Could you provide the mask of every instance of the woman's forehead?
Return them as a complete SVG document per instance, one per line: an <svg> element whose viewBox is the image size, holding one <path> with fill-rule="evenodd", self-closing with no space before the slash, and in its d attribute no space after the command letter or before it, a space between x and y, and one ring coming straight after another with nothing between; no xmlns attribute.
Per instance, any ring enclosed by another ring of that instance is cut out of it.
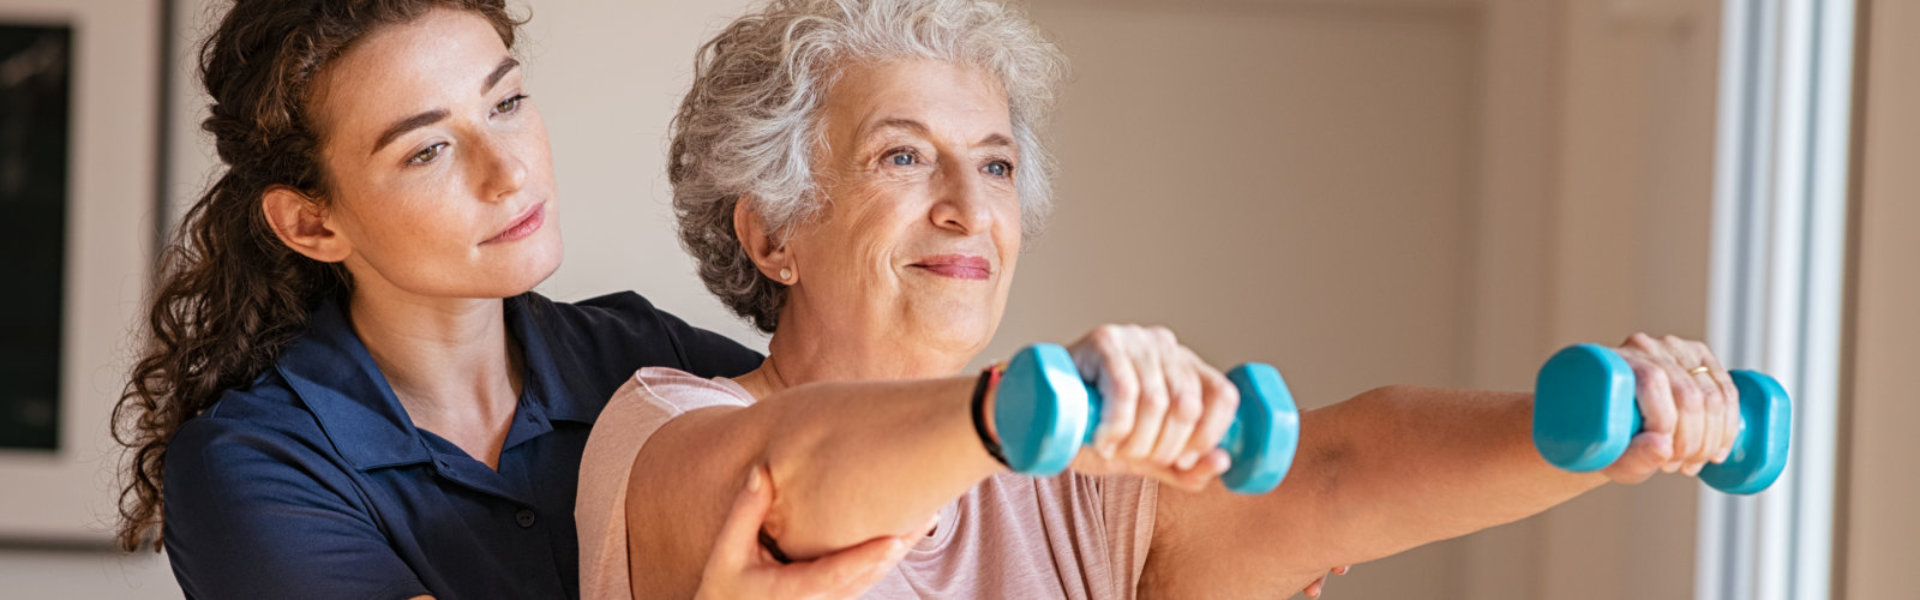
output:
<svg viewBox="0 0 1920 600"><path fill-rule="evenodd" d="M984 70L972 66L931 59L916 59L852 65L842 72L825 99L825 115L842 136L862 139L890 131L901 131L911 134L959 136L966 139L983 138L992 135L1011 136L1011 119L1007 98L997 79Z"/></svg>
<svg viewBox="0 0 1920 600"><path fill-rule="evenodd" d="M496 30L485 18L471 12L438 8L412 21L381 27L355 42L317 76L310 100L314 113L332 141L370 148L388 125L414 115L469 102L502 77L512 77L501 68L512 57Z"/></svg>

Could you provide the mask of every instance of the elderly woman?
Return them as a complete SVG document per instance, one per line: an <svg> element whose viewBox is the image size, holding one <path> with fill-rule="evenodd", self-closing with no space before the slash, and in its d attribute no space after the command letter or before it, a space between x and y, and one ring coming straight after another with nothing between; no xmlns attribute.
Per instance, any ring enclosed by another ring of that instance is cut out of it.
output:
<svg viewBox="0 0 1920 600"><path fill-rule="evenodd" d="M668 369L644 368L615 394L596 426L583 461L578 510L585 597L690 596L736 490L772 491L761 543L775 559L803 559L878 538L924 533L869 594L878 597L1236 597L1298 590L1330 569L1529 516L1609 481L1636 482L1662 468L1690 470L1725 457L1732 439L1731 391L1710 352L1697 342L1636 336L1620 351L1636 368L1680 375L1640 378L1649 427L1623 459L1599 475L1565 473L1541 461L1529 442L1531 399L1523 394L1388 387L1304 415L1299 458L1286 482L1269 495L1237 496L1215 483L1228 460L1217 448L1238 400L1230 384L1162 329L1098 327L1072 349L1084 375L1100 383L1109 403L1094 443L1062 476L1033 478L1010 473L994 457L994 433L975 426L973 404L994 402L992 378L960 373L994 335L1024 240L1049 205L1048 162L1038 134L1065 61L1030 23L1004 6L983 0L778 0L732 24L701 50L695 82L676 117L669 171L684 238L712 292L772 336L766 362L744 377L707 379ZM1718 380L1685 376L1682 365L1712 365Z"/></svg>

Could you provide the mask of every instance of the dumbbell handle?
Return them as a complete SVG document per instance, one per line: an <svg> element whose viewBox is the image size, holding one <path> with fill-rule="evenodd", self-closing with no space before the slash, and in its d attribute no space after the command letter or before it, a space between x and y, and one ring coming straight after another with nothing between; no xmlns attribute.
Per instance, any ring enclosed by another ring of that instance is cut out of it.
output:
<svg viewBox="0 0 1920 600"><path fill-rule="evenodd" d="M1542 367L1536 385L1533 437L1537 448L1549 462L1569 471L1588 472L1603 469L1617 461L1644 425L1637 400L1636 379L1630 366L1613 350L1593 344L1581 344L1561 350ZM1771 377L1754 371L1738 370L1729 373L1738 389L1742 427L1727 461L1705 466L1698 477L1713 488L1732 494L1754 494L1773 484L1785 467L1791 424L1791 401L1783 387Z"/></svg>
<svg viewBox="0 0 1920 600"><path fill-rule="evenodd" d="M1081 447L1091 443L1105 402L1096 385L1083 380L1066 349L1052 344L1036 344L1020 351L1008 363L996 393L994 418L1004 454L1014 471L1046 477L1063 471ZM1250 362L1230 370L1227 375L1239 389L1241 399L1234 423L1220 445L1232 458L1232 464L1221 480L1229 489L1244 493L1263 493L1278 485L1290 467L1298 439L1298 412L1283 379L1272 366Z"/></svg>

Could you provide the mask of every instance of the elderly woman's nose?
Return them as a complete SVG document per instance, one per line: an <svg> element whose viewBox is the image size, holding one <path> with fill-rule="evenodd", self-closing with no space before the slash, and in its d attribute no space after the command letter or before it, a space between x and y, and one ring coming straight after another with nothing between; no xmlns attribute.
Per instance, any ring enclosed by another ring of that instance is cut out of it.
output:
<svg viewBox="0 0 1920 600"><path fill-rule="evenodd" d="M482 185L482 198L488 200L503 200L524 187L530 175L530 166L524 154L525 148L509 139L495 138L482 138L469 145L474 149L469 167L477 171L476 180Z"/></svg>
<svg viewBox="0 0 1920 600"><path fill-rule="evenodd" d="M938 196L930 215L936 226L958 230L965 234L984 230L992 218L991 205L987 187L980 182L969 167L962 165L950 164L943 166L936 180L935 190Z"/></svg>

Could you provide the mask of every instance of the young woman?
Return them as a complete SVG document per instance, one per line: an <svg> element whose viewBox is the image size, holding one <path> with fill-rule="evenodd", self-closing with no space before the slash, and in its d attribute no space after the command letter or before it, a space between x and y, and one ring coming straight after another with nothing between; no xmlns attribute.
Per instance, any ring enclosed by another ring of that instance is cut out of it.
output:
<svg viewBox="0 0 1920 600"><path fill-rule="evenodd" d="M126 549L163 544L188 597L578 597L578 553L573 513L581 450L606 398L640 366L669 366L711 376L739 375L759 364L758 354L660 311L630 292L569 305L529 292L557 268L562 252L547 134L511 51L517 24L498 0L237 0L201 49L199 73L213 102L204 123L227 169L191 209L165 253L152 303L146 340L116 414L116 435L130 450L119 537ZM851 551L805 565L775 566L753 542L768 494L756 488L736 503L736 524L705 571L707 595L843 595L866 588L902 550L902 543L884 536Z"/></svg>

